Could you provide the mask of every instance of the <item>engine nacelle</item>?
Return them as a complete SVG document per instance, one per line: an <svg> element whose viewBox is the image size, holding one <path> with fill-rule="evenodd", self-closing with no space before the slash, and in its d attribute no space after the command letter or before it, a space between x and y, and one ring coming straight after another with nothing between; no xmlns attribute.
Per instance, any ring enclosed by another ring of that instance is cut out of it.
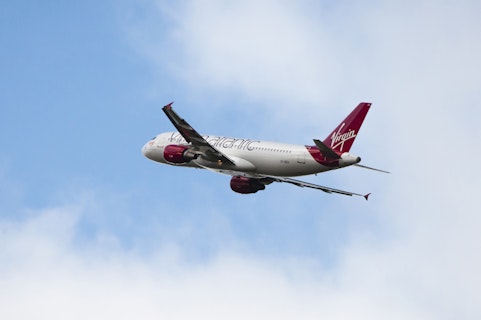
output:
<svg viewBox="0 0 481 320"><path fill-rule="evenodd" d="M163 156L164 154L164 159L169 162L179 164L186 163L192 160L197 158L197 157L196 153L191 150L190 147L186 146L178 145L167 145L164 148Z"/></svg>
<svg viewBox="0 0 481 320"><path fill-rule="evenodd" d="M259 181L259 180L241 176L233 176L230 182L230 186L233 191L238 193L245 194L255 193L260 190L264 190L265 189L265 185Z"/></svg>

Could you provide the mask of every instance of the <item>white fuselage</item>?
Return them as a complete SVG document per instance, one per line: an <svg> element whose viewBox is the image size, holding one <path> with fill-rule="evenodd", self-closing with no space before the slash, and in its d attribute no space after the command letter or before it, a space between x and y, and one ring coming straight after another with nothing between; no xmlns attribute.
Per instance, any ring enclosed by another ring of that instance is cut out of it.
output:
<svg viewBox="0 0 481 320"><path fill-rule="evenodd" d="M344 167L359 162L359 158L348 153L342 154L338 164L334 165L323 165L315 159L306 146L273 142L217 136L202 136L208 143L235 162L235 167L218 162L207 161L201 157L186 163L176 164L167 161L164 156L164 148L169 145L175 145L190 146L179 132L170 132L160 134L145 144L142 150L143 154L150 159L159 162L172 165L207 169L218 172L232 175L237 174L254 177L262 175L285 177L308 175Z"/></svg>

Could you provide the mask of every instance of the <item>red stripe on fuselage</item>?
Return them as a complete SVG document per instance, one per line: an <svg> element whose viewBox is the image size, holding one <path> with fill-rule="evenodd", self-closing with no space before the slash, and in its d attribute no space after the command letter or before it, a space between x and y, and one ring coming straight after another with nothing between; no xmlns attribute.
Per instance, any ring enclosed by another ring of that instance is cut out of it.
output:
<svg viewBox="0 0 481 320"><path fill-rule="evenodd" d="M324 166L332 167L336 167L339 166L339 159L328 159L327 157L323 156L321 152L318 147L314 146L305 146L308 151L315 161Z"/></svg>

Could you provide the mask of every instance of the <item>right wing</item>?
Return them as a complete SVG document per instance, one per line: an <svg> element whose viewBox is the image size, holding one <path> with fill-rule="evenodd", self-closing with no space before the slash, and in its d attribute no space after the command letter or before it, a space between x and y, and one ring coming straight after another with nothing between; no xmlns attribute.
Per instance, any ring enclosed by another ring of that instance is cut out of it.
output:
<svg viewBox="0 0 481 320"><path fill-rule="evenodd" d="M234 161L219 151L213 146L206 141L199 133L182 118L172 109L172 103L170 103L162 108L165 113L169 119L186 141L192 144L195 149L201 156L210 161L230 164L235 165Z"/></svg>

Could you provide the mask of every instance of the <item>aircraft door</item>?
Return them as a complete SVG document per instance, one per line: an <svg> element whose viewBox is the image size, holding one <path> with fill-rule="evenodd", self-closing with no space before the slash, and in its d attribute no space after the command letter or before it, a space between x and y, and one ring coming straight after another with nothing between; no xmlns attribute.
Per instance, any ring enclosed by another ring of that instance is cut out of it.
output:
<svg viewBox="0 0 481 320"><path fill-rule="evenodd" d="M297 163L304 164L305 164L305 153L301 152L300 151L297 155Z"/></svg>

